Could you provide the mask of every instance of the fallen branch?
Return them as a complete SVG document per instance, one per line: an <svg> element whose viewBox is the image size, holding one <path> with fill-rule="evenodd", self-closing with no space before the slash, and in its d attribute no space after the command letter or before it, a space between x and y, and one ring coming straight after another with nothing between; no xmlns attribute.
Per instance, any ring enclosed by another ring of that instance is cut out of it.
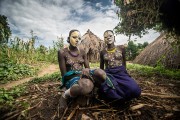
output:
<svg viewBox="0 0 180 120"><path fill-rule="evenodd" d="M117 111L119 110L107 109L96 109L94 110L101 111Z"/></svg>
<svg viewBox="0 0 180 120"><path fill-rule="evenodd" d="M77 105L75 109L71 112L67 119L67 120L71 120L71 119L75 113L76 111L79 107L79 105Z"/></svg>
<svg viewBox="0 0 180 120"><path fill-rule="evenodd" d="M163 98L176 99L180 99L180 96L174 96L176 95L171 96L167 95L159 95L147 93L141 93L142 96L150 96Z"/></svg>
<svg viewBox="0 0 180 120"><path fill-rule="evenodd" d="M42 103L42 101L40 101L40 102L33 106L28 108L28 109L23 110L22 112L21 110L21 113L27 111L28 111L35 108L36 107L40 106Z"/></svg>
<svg viewBox="0 0 180 120"><path fill-rule="evenodd" d="M16 113L18 114L15 114L12 116L5 119L6 120L11 120L18 116L20 113Z"/></svg>
<svg viewBox="0 0 180 120"><path fill-rule="evenodd" d="M140 104L133 106L129 109L133 111L141 108L145 106L147 104Z"/></svg>
<svg viewBox="0 0 180 120"><path fill-rule="evenodd" d="M87 107L79 108L79 110L80 110L93 109L98 108L106 105L96 105L98 106Z"/></svg>
<svg viewBox="0 0 180 120"><path fill-rule="evenodd" d="M10 112L2 116L4 117L0 118L3 119L7 117L12 116L14 114L20 113L19 112L17 109L16 111Z"/></svg>
<svg viewBox="0 0 180 120"><path fill-rule="evenodd" d="M36 83L35 85L35 89L36 87L38 91L39 90L41 93L42 91Z"/></svg>
<svg viewBox="0 0 180 120"><path fill-rule="evenodd" d="M14 118L19 115L20 115L26 111L28 111L40 105L41 102L42 104L42 101L40 101L40 102L32 107L26 108L28 109L22 110L22 111L15 114L7 118L6 119L6 120L10 120Z"/></svg>
<svg viewBox="0 0 180 120"><path fill-rule="evenodd" d="M55 113L51 118L51 120L54 120L56 116L57 112L55 112Z"/></svg>
<svg viewBox="0 0 180 120"><path fill-rule="evenodd" d="M160 108L164 108L161 106L156 106L158 105L154 106L156 105L144 104L137 104L139 105L135 105L130 108L131 111L133 111L141 108L145 106L153 107Z"/></svg>
<svg viewBox="0 0 180 120"><path fill-rule="evenodd" d="M63 120L64 119L64 115L65 115L68 109L68 108L67 106L60 120Z"/></svg>
<svg viewBox="0 0 180 120"><path fill-rule="evenodd" d="M67 107L66 108L63 113L63 115L62 115L60 120L63 120L64 119L64 115L65 115L68 109L68 108L69 107L72 102L72 101L68 104L68 107Z"/></svg>

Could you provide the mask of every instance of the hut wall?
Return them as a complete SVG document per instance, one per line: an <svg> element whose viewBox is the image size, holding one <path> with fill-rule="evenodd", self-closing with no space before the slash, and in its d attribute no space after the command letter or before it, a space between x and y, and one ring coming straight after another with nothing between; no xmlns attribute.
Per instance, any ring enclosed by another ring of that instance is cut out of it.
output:
<svg viewBox="0 0 180 120"><path fill-rule="evenodd" d="M165 38L166 35L165 34L161 34L156 40L150 44L137 56L133 62L134 63L146 65L155 66L160 63L161 64L168 68L180 68L180 55L179 51L180 51L178 46L174 47L172 47L170 43Z"/></svg>

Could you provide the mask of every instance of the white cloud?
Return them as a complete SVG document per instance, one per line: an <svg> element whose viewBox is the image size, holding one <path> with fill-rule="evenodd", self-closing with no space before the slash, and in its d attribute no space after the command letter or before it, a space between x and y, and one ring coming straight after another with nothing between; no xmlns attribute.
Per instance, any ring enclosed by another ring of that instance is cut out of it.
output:
<svg viewBox="0 0 180 120"><path fill-rule="evenodd" d="M102 6L102 4L100 3L96 3L96 7L97 7L101 8Z"/></svg>
<svg viewBox="0 0 180 120"><path fill-rule="evenodd" d="M16 1L10 0L2 0L0 8L0 14L3 14L8 17L10 24L11 29L14 31L12 36L18 36L21 38L25 38L30 37L30 30L33 30L35 34L41 39L38 44L42 44L47 46L52 45L52 40L57 40L57 36L62 36L66 39L70 30L73 29L79 29L82 35L89 29L103 40L103 35L104 31L108 29L112 29L118 24L119 20L116 14L116 5L104 6L103 7L101 3L97 3L94 5L100 9L98 10L94 8L88 3L86 3L82 0L20 0ZM128 38L122 35L118 35L116 38L117 44L124 44ZM144 37L146 41L151 41L155 39L158 35L151 32L150 36L146 36ZM143 37L141 40L143 41Z"/></svg>

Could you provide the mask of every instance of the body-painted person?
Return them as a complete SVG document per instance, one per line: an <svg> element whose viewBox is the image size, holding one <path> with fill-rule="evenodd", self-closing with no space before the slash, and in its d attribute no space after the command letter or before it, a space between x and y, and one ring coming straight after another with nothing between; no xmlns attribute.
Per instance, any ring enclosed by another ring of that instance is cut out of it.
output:
<svg viewBox="0 0 180 120"><path fill-rule="evenodd" d="M62 86L63 90L65 87L65 91L62 95L60 99L60 106L61 110L64 110L67 106L67 99L71 97L76 97L76 96L89 94L92 90L94 86L93 82L91 80L80 76L88 76L89 72L89 63L87 59L87 55L85 54L84 50L82 50L77 47L78 43L81 39L81 36L79 31L77 30L71 30L69 33L69 38L68 36L67 42L69 43L69 47L62 49L58 51L58 60L61 73L62 77Z"/></svg>
<svg viewBox="0 0 180 120"><path fill-rule="evenodd" d="M115 37L113 31L109 30L108 30L104 32L104 39L106 46L106 47L100 54L100 68L105 71L103 72L102 70L101 73L97 76L101 76L101 78L95 79L95 84L93 85L98 85L99 91L101 96L105 97L103 98L108 98L111 100L118 99L123 101L127 101L140 96L141 92L141 90L137 83L136 84L135 80L130 77L126 70L126 69L125 48L122 46L115 46ZM94 76L96 76L95 73Z"/></svg>

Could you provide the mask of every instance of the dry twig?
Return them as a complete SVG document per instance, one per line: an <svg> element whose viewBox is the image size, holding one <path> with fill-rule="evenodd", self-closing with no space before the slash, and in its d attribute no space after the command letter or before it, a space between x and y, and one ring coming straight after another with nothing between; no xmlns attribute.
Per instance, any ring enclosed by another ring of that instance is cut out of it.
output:
<svg viewBox="0 0 180 120"><path fill-rule="evenodd" d="M174 96L176 95L171 96L165 95L159 95L148 93L141 93L142 96L147 96L158 97L163 98L176 99L180 99L180 96Z"/></svg>

